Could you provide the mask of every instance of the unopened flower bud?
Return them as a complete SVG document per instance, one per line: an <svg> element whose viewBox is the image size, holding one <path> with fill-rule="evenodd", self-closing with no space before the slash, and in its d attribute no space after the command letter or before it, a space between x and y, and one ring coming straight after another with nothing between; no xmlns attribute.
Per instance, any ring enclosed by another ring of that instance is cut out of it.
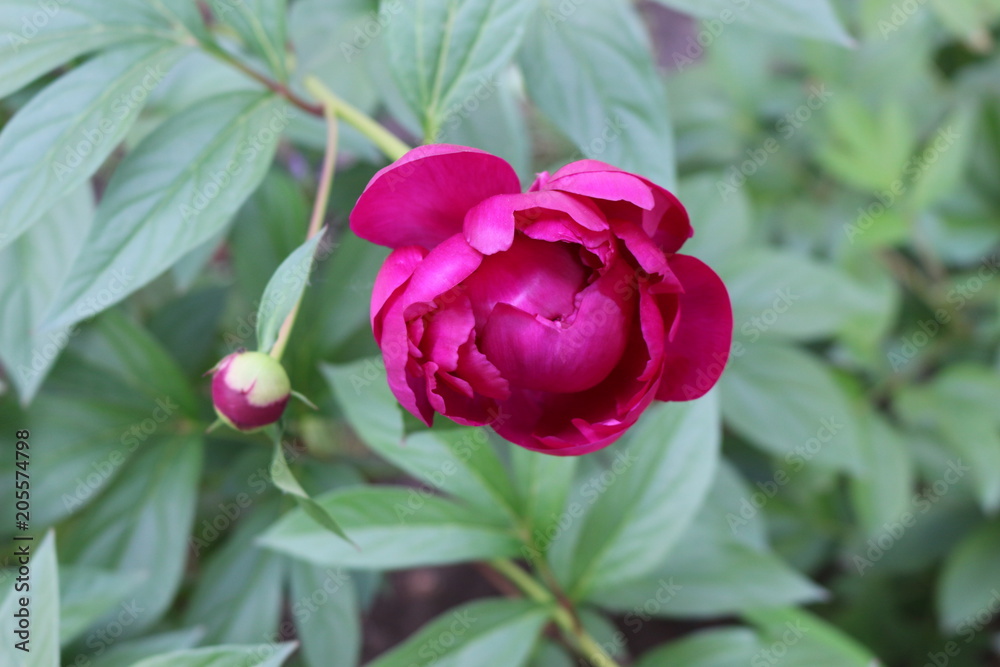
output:
<svg viewBox="0 0 1000 667"><path fill-rule="evenodd" d="M216 412L221 419L237 430L252 431L276 422L282 414L287 404L291 391L289 379L286 372L280 363L268 355L260 352L239 351L224 357L213 370L212 393Z"/></svg>

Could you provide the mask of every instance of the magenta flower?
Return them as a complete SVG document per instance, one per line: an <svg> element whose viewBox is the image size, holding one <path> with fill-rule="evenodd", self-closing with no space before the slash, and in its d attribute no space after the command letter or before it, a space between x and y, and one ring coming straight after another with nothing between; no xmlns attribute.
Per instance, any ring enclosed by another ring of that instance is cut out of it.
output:
<svg viewBox="0 0 1000 667"><path fill-rule="evenodd" d="M698 259L675 253L693 233L685 210L673 194L641 177L594 160L575 161L551 175L543 172L525 194L512 167L501 158L463 146L434 145L418 147L375 175L352 212L351 227L359 237L394 249L379 272L372 295L371 324L385 361L389 386L401 404L429 426L436 411L463 425L489 425L510 442L547 454L578 455L599 449L618 439L654 400L681 401L701 397L718 380L727 359L732 335L732 314L727 291L718 276Z"/></svg>

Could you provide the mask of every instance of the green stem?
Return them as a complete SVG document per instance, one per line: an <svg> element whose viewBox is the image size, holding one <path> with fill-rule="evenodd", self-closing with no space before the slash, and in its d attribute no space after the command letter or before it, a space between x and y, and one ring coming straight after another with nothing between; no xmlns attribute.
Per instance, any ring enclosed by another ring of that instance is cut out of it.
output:
<svg viewBox="0 0 1000 667"><path fill-rule="evenodd" d="M324 108L333 109L337 117L343 120L355 128L370 140L388 157L394 161L400 158L411 148L399 139L383 126L363 112L337 96L315 77L310 76L305 80L306 89L323 104Z"/></svg>
<svg viewBox="0 0 1000 667"><path fill-rule="evenodd" d="M530 599L541 604L554 604L553 619L556 624L573 642L577 650L595 667L621 667L586 630L579 625L571 612L558 604L554 595L526 571L510 560L506 559L491 560L489 564L513 583Z"/></svg>
<svg viewBox="0 0 1000 667"><path fill-rule="evenodd" d="M277 94L283 97L289 102L307 113L316 116L324 116L323 106L310 103L298 95L287 86L258 72L216 44L202 44L203 49L212 56L238 70Z"/></svg>
<svg viewBox="0 0 1000 667"><path fill-rule="evenodd" d="M334 109L328 106L323 108L327 129L327 141L315 200L307 234L307 240L322 232L322 225L326 212L335 171L336 157L338 145L338 124ZM293 327L302 302L303 292L282 324L276 341L269 354L275 359L280 361L288 342Z"/></svg>

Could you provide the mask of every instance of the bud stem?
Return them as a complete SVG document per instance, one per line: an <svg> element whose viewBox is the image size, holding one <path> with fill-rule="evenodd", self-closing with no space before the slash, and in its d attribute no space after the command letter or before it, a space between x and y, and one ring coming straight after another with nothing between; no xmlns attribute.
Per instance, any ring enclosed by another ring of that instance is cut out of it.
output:
<svg viewBox="0 0 1000 667"><path fill-rule="evenodd" d="M360 110L341 99L314 77L310 76L304 82L306 88L316 99L320 100L324 108L328 113L332 110L333 114L351 125L369 139L388 157L393 161L397 160L410 150L409 146L400 140L382 125Z"/></svg>
<svg viewBox="0 0 1000 667"><path fill-rule="evenodd" d="M324 113L327 129L327 142L318 183L317 192L307 233L307 240L322 232L322 226L328 204L330 192L334 176L339 139L337 118L335 108L324 103ZM276 361L281 359L296 319L302 300L302 294L282 324L276 341L269 353ZM322 88L322 84L313 77L308 77L305 83L311 93L316 86Z"/></svg>

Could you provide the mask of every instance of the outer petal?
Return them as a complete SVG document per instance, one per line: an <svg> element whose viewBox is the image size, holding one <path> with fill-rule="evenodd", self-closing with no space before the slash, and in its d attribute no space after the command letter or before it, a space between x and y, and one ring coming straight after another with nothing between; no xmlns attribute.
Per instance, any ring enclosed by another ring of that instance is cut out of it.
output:
<svg viewBox="0 0 1000 667"><path fill-rule="evenodd" d="M382 323L381 336L377 341L383 353L390 388L402 406L429 425L433 414L427 398L425 380L418 375L422 373L421 366L410 356L422 354L409 333L411 328L420 332L422 326L409 326L411 319L415 325L420 325L420 317L436 307L434 301L438 298L448 298L448 293L477 268L482 256L467 245L463 237L459 235L451 238L431 251L418 265L407 283L399 288L386 303L379 315Z"/></svg>
<svg viewBox="0 0 1000 667"><path fill-rule="evenodd" d="M600 231L608 228L608 223L600 209L587 200L556 191L538 191L514 195L498 195L483 201L469 211L465 218L464 229L466 237L472 247L487 255L509 249L512 245L517 224L516 213L524 212L523 218L530 222L543 217L545 210L564 213L577 224L592 231Z"/></svg>
<svg viewBox="0 0 1000 667"><path fill-rule="evenodd" d="M412 245L433 248L447 238L462 231L462 223L467 211L483 200L494 195L520 192L519 179L511 166L501 158L473 148L443 144L417 147L376 174L360 197L350 217L351 229L360 237L375 243L394 248Z"/></svg>
<svg viewBox="0 0 1000 667"><path fill-rule="evenodd" d="M567 165L545 180L539 174L539 187L564 191L608 202L603 208L608 217L618 217L640 223L648 235L667 252L676 252L693 233L686 210L680 202L672 193L643 177L623 171L611 165L594 160L581 160Z"/></svg>
<svg viewBox="0 0 1000 667"><path fill-rule="evenodd" d="M684 294L661 296L661 306L669 329L674 317L672 337L665 347L664 373L656 398L665 401L684 401L696 399L711 389L722 374L728 359L733 333L733 316L728 293L723 283L714 271L698 259L683 255L675 255L669 262L684 288ZM672 311L676 307L676 316Z"/></svg>
<svg viewBox="0 0 1000 667"><path fill-rule="evenodd" d="M376 278L373 289L371 303L371 322L376 339L380 338L379 327L376 327L376 318L386 302L398 288L402 286L411 276L416 267L426 255L427 251L418 246L407 246L393 251L385 260Z"/></svg>

